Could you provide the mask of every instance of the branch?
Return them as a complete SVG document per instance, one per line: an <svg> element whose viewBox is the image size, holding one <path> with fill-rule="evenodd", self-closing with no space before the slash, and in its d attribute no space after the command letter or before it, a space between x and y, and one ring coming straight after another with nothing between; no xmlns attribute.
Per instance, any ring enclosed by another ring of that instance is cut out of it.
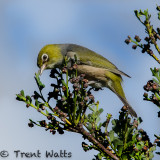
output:
<svg viewBox="0 0 160 160"><path fill-rule="evenodd" d="M80 123L78 128L80 133L83 135L98 148L103 152L110 156L111 157L115 160L119 160L119 158L115 155L112 153L107 149L100 143L89 133L84 129L82 123L81 125Z"/></svg>

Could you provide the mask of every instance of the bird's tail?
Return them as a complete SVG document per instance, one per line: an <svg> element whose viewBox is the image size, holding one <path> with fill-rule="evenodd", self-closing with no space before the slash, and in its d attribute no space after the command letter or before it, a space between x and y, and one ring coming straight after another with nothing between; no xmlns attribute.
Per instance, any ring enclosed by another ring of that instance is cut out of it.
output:
<svg viewBox="0 0 160 160"><path fill-rule="evenodd" d="M124 98L119 95L117 96L120 98L124 105L128 106L128 111L131 115L132 116L137 117L137 114L131 106L126 99L127 98Z"/></svg>
<svg viewBox="0 0 160 160"><path fill-rule="evenodd" d="M131 115L132 116L137 117L137 115L133 108L131 106L128 102L125 96L123 89L121 85L121 80L120 79L116 79L118 80L113 82L112 80L112 84L107 87L114 92L120 99L123 103L124 105L128 106L128 110Z"/></svg>

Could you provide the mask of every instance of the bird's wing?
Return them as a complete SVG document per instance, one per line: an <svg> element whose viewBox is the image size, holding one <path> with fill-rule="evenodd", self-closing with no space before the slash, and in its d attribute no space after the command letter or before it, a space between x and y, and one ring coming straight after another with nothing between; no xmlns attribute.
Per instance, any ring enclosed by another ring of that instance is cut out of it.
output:
<svg viewBox="0 0 160 160"><path fill-rule="evenodd" d="M79 50L77 47L75 51L69 50L66 55L72 59L74 59L76 54L77 59L79 64L83 64L93 66L93 67L104 68L109 71L116 74L120 75L124 75L125 76L130 77L130 76L123 72L119 70L118 69L115 65L108 60L102 56L86 48L83 50L80 48Z"/></svg>
<svg viewBox="0 0 160 160"><path fill-rule="evenodd" d="M126 76L127 77L131 78L129 75L117 69L106 68L107 70L113 73Z"/></svg>

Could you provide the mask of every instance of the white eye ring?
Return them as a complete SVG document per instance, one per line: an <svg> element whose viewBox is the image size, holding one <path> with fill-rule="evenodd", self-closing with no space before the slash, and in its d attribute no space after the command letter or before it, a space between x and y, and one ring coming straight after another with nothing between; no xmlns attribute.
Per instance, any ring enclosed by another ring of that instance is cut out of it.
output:
<svg viewBox="0 0 160 160"><path fill-rule="evenodd" d="M42 61L45 62L48 60L48 56L45 52L42 56Z"/></svg>

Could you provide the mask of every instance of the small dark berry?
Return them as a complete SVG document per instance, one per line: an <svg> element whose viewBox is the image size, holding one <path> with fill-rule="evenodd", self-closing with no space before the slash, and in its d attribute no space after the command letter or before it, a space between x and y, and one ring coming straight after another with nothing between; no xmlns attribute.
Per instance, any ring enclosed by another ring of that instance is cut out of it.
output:
<svg viewBox="0 0 160 160"><path fill-rule="evenodd" d="M156 8L159 12L160 10L160 6L157 6Z"/></svg>
<svg viewBox="0 0 160 160"><path fill-rule="evenodd" d="M128 106L123 106L122 109L122 111L127 111L128 110Z"/></svg>
<svg viewBox="0 0 160 160"><path fill-rule="evenodd" d="M160 141L159 139L155 139L154 143L156 143Z"/></svg>
<svg viewBox="0 0 160 160"><path fill-rule="evenodd" d="M143 148L144 151L147 151L148 149L147 145L146 147L145 145Z"/></svg>
<svg viewBox="0 0 160 160"><path fill-rule="evenodd" d="M125 42L127 45L132 42L131 41L130 39L126 39Z"/></svg>
<svg viewBox="0 0 160 160"><path fill-rule="evenodd" d="M149 44L145 44L143 45L145 50L147 50L151 47L150 46Z"/></svg>
<svg viewBox="0 0 160 160"><path fill-rule="evenodd" d="M27 124L29 125L28 126L32 128L33 126L34 128L34 124L31 122Z"/></svg>
<svg viewBox="0 0 160 160"><path fill-rule="evenodd" d="M157 31L159 35L160 33L160 28L157 28Z"/></svg>
<svg viewBox="0 0 160 160"><path fill-rule="evenodd" d="M27 109L30 105L31 104L26 104Z"/></svg>
<svg viewBox="0 0 160 160"><path fill-rule="evenodd" d="M43 120L39 122L42 127L45 127L47 124L45 120Z"/></svg>
<svg viewBox="0 0 160 160"><path fill-rule="evenodd" d="M47 117L48 120L51 120L52 118L52 114L49 114Z"/></svg>
<svg viewBox="0 0 160 160"><path fill-rule="evenodd" d="M149 42L149 37L145 37L145 41Z"/></svg>
<svg viewBox="0 0 160 160"><path fill-rule="evenodd" d="M158 113L158 117L160 117L160 110Z"/></svg>
<svg viewBox="0 0 160 160"><path fill-rule="evenodd" d="M65 66L62 70L62 73L67 73L67 68Z"/></svg>
<svg viewBox="0 0 160 160"><path fill-rule="evenodd" d="M146 52L146 49L144 47L141 52L144 53Z"/></svg>
<svg viewBox="0 0 160 160"><path fill-rule="evenodd" d="M157 34L155 34L155 38L156 38L160 39L160 36Z"/></svg>
<svg viewBox="0 0 160 160"><path fill-rule="evenodd" d="M88 83L88 80L86 79L81 80L85 83Z"/></svg>
<svg viewBox="0 0 160 160"><path fill-rule="evenodd" d="M136 49L137 47L137 45L133 45L132 48L132 49Z"/></svg>
<svg viewBox="0 0 160 160"><path fill-rule="evenodd" d="M56 130L60 133L58 134L64 134L64 132L62 128L60 127Z"/></svg>
<svg viewBox="0 0 160 160"><path fill-rule="evenodd" d="M148 93L145 92L143 95L146 99L148 97Z"/></svg>
<svg viewBox="0 0 160 160"><path fill-rule="evenodd" d="M65 92L66 91L66 87L64 86L62 86L62 91Z"/></svg>
<svg viewBox="0 0 160 160"><path fill-rule="evenodd" d="M42 106L41 109L44 110L45 110L45 106Z"/></svg>
<svg viewBox="0 0 160 160"><path fill-rule="evenodd" d="M137 42L140 42L142 40L139 38L140 37L136 35L134 38Z"/></svg>
<svg viewBox="0 0 160 160"><path fill-rule="evenodd" d="M81 89L77 88L74 88L75 91L79 91Z"/></svg>
<svg viewBox="0 0 160 160"><path fill-rule="evenodd" d="M80 106L83 107L84 106L84 102L82 102L84 101L80 102Z"/></svg>
<svg viewBox="0 0 160 160"><path fill-rule="evenodd" d="M53 108L53 111L58 111L60 109L56 106L57 107Z"/></svg>
<svg viewBox="0 0 160 160"><path fill-rule="evenodd" d="M54 135L56 134L56 131L54 130L49 131Z"/></svg>
<svg viewBox="0 0 160 160"><path fill-rule="evenodd" d="M152 86L154 90L158 89L158 84L154 83Z"/></svg>
<svg viewBox="0 0 160 160"><path fill-rule="evenodd" d="M94 97L91 93L89 96L89 99L93 100L94 98Z"/></svg>

